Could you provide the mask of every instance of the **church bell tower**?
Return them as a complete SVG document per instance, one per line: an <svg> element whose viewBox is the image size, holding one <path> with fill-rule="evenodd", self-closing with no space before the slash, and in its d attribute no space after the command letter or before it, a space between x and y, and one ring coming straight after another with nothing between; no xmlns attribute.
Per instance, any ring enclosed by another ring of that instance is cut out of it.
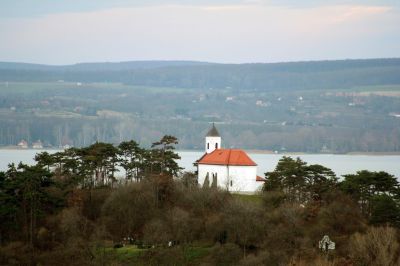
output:
<svg viewBox="0 0 400 266"><path fill-rule="evenodd" d="M213 123L212 127L208 132L205 139L205 150L207 154L212 152L216 149L221 149L221 138L218 131L217 130L214 123Z"/></svg>

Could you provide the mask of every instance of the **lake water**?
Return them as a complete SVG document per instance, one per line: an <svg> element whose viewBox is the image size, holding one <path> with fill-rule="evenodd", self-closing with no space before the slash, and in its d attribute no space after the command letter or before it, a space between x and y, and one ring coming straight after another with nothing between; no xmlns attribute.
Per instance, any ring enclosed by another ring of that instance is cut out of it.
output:
<svg viewBox="0 0 400 266"><path fill-rule="evenodd" d="M303 155L292 155L292 157L298 157L310 164L320 164L332 169L338 176L354 173L359 170L384 171L394 175L400 179L400 155L389 155L385 156L375 155L343 155L321 154L305 154ZM14 162L16 164L21 161L27 164L33 164L35 154L44 150L14 150L0 149L0 171L6 170L8 164ZM258 174L263 176L265 172L273 170L279 160L284 155L278 154L271 154L249 153L249 155L258 165ZM195 170L193 162L202 156L203 153L198 151L178 151L181 157L179 165L187 170ZM50 150L49 153L58 152L55 150ZM285 155L290 157L290 154Z"/></svg>

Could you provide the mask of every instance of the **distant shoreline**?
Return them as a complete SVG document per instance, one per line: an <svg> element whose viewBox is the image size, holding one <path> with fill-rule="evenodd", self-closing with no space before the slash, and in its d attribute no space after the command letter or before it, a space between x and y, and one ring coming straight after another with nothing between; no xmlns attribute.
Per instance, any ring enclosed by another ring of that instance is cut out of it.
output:
<svg viewBox="0 0 400 266"><path fill-rule="evenodd" d="M0 150L18 150L22 151L33 150L38 151L55 150L64 150L61 148L56 148L52 147L44 148L31 148L33 147L26 148L22 148L15 146L2 146L1 148L0 146Z"/></svg>
<svg viewBox="0 0 400 266"><path fill-rule="evenodd" d="M376 156L396 156L400 155L400 151L398 152L358 152L338 153L320 153L314 152L316 153L298 152L286 152L274 153L273 151L263 150L246 150L246 152L254 154L269 154L286 155L290 156L305 155L355 155Z"/></svg>
<svg viewBox="0 0 400 266"><path fill-rule="evenodd" d="M318 153L296 152L287 152L275 153L274 151L268 150L249 149L249 150L245 149L246 152L252 154L264 154L293 156L308 155L353 155L376 156L400 156L400 152L357 152L357 151L345 153ZM0 150L4 150L33 151L39 151L37 152L46 151L61 151L65 149L52 147L39 149L29 148L20 148L16 146L1 146ZM203 152L203 150L197 150L184 149L176 151L180 152Z"/></svg>
<svg viewBox="0 0 400 266"><path fill-rule="evenodd" d="M392 155L395 156L400 155L400 152L350 152L345 155L366 155L377 156L381 155L384 156L388 156Z"/></svg>

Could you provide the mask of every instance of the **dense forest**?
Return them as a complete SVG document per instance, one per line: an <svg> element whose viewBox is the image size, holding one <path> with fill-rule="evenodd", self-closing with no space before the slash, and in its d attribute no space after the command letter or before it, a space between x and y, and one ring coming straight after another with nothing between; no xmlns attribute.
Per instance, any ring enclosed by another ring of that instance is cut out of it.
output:
<svg viewBox="0 0 400 266"><path fill-rule="evenodd" d="M25 139L30 145L40 139L47 148L65 146L84 147L97 141L117 144L133 138L148 148L154 139L161 138L164 133L177 136L180 140L179 149L202 149L202 140L210 122L217 122L223 136L224 146L277 151L346 153L354 151L363 152L400 152L400 59L375 59L264 64L240 64L234 65L184 61L153 61L110 63L89 63L66 66L51 66L16 63L0 63L0 147L13 146Z"/></svg>
<svg viewBox="0 0 400 266"><path fill-rule="evenodd" d="M347 60L261 64L211 64L187 61L163 61L108 63L90 63L65 66L51 66L9 63L0 63L0 81L55 81L60 80L76 82L117 82L131 85L165 87L194 88L206 89L211 88L224 88L228 87L243 90L259 91L282 90L339 89L355 86L372 85L387 85L400 84L400 59L374 59L370 60Z"/></svg>
<svg viewBox="0 0 400 266"><path fill-rule="evenodd" d="M201 187L197 184L196 173L182 172L176 161L179 157L174 150L179 141L175 137L167 135L152 144L150 148L142 147L135 141L124 141L117 146L107 143L98 142L86 147L69 149L49 155L45 152L37 154L34 165L10 165L7 171L0 173L0 265L320 265L400 265L400 187L396 178L385 172L360 171L355 174L347 175L341 180L329 169L321 165L310 165L298 158L282 157L273 171L265 173L266 181L262 190L256 195L232 194L211 185ZM335 243L335 249L318 243L326 235ZM122 167L125 173L123 178L117 179L115 174Z"/></svg>

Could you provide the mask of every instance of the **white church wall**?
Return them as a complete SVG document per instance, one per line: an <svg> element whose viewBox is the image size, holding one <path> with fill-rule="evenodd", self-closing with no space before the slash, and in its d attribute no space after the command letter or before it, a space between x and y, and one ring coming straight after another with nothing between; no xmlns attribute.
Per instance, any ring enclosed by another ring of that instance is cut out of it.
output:
<svg viewBox="0 0 400 266"><path fill-rule="evenodd" d="M217 175L217 186L223 189L227 189L232 192L241 193L253 193L260 190L262 188L263 182L256 182L257 166L239 166L213 165L209 165L199 164L198 169L198 182L200 186L203 186L207 173L209 174L209 183L211 187L213 179L213 174ZM229 179L228 177L229 172Z"/></svg>
<svg viewBox="0 0 400 266"><path fill-rule="evenodd" d="M229 166L229 178L232 182L232 186L228 187L231 192L246 193L251 193L255 192L261 188L263 184L262 182L257 182L256 180L257 170L257 166Z"/></svg>
<svg viewBox="0 0 400 266"><path fill-rule="evenodd" d="M217 185L222 188L226 189L227 179L227 166L225 165L209 165L199 164L198 167L198 182L200 186L203 186L207 173L209 173L209 182L211 187L211 185L213 180L212 175L212 174L216 174L217 176Z"/></svg>

